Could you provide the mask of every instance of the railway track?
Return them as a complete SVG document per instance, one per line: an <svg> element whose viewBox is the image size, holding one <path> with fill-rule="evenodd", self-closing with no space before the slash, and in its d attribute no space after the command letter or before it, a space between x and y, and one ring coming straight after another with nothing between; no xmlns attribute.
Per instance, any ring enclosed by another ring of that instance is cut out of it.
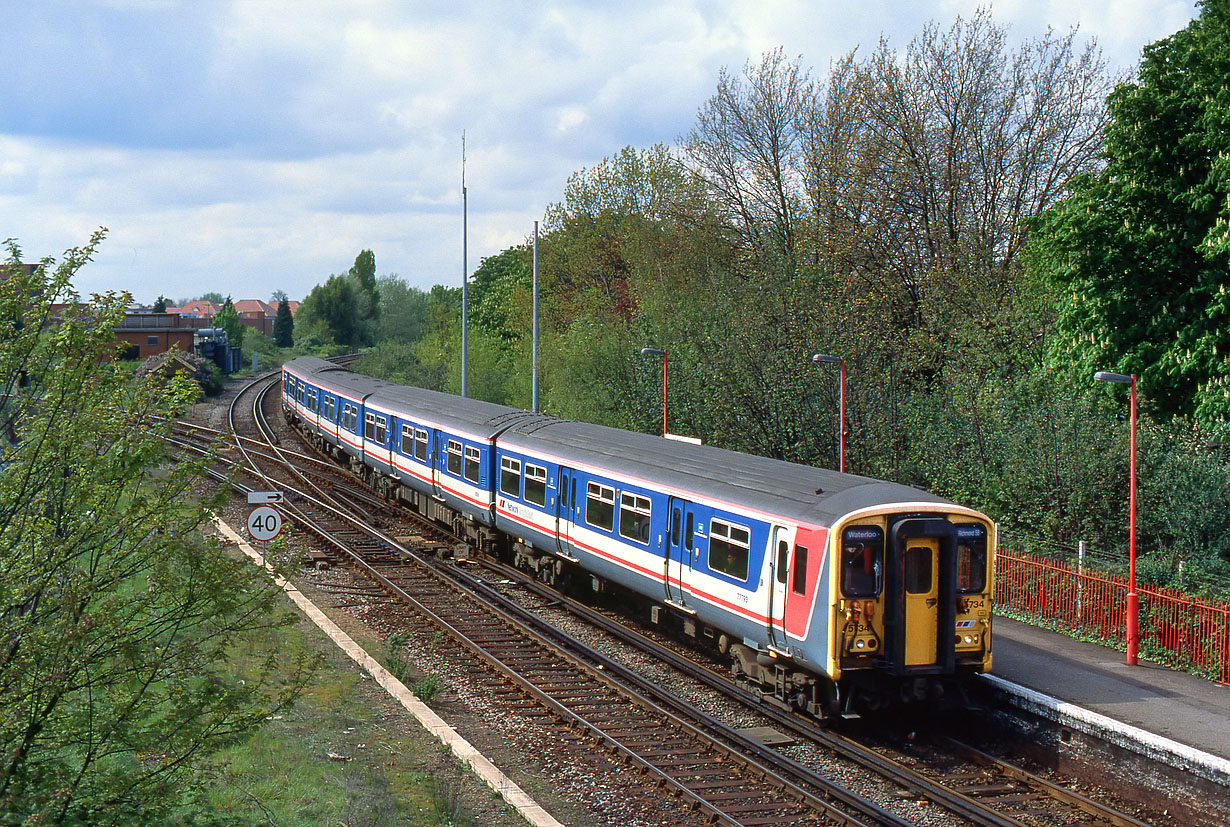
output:
<svg viewBox="0 0 1230 827"><path fill-rule="evenodd" d="M393 612L403 607L448 633L459 659L470 658L483 663L492 696L520 708L536 704L538 717L566 730L558 738L601 751L639 771L650 794L674 806L681 803L696 821L727 824L907 824L911 822L833 782L660 689L629 668L566 635L480 578L434 561L430 553L452 545L435 527L419 529L428 535L410 547L360 526L405 518L327 463L282 449L271 428L261 437L265 447L243 446L245 461L267 484L288 490L296 523L330 540L336 559L344 559L401 602L385 604ZM717 675L713 670L509 569L494 569L495 573L642 650L764 716L776 726L855 762L865 772L888 778L914 798L926 800L969 823L1000 825L1054 823L1143 824L1086 799L1074 804L1066 791L1045 791L1047 782L1017 770L993 778L967 761L960 769L949 768L943 781L806 722ZM250 408L232 407L232 431L262 427L261 394ZM1043 813L1054 817L1054 802L1067 798L1065 807L1092 820L1037 821ZM280 468L288 465L311 468L290 478ZM359 509L358 520L345 515Z"/></svg>

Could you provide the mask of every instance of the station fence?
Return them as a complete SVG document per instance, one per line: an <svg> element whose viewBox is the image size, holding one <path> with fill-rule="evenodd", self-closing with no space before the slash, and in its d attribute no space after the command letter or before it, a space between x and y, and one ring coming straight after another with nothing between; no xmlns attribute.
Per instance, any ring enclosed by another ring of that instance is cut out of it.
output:
<svg viewBox="0 0 1230 827"><path fill-rule="evenodd" d="M996 557L994 600L998 607L1049 622L1055 626L1091 638L1125 646L1124 600L1128 591L1127 577L1076 569L1070 563L1030 554L998 549ZM1201 674L1224 684L1230 684L1230 604L1194 598L1177 590L1144 584L1138 578L1140 654L1173 667Z"/></svg>

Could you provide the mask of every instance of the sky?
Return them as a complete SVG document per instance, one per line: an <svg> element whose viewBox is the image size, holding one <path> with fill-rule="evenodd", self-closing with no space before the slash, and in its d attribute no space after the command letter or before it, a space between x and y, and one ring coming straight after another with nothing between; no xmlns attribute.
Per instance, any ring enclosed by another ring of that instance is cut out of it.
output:
<svg viewBox="0 0 1230 827"><path fill-rule="evenodd" d="M96 257L75 276L78 292L129 291L138 303L195 298L207 292L264 300L279 290L298 300L331 275L347 271L361 249L374 251L378 274L397 274L413 286L460 285L463 269L472 273L484 258L528 239L550 205L562 199L567 177L631 146L672 145L689 132L724 67L734 73L778 46L822 79L832 61L852 50L867 55L883 37L901 52L929 21L945 27L985 6L1016 43L1077 27L1079 41L1096 40L1111 71L1135 71L1143 46L1182 30L1199 12L1194 0L898 0L640 0L555 2L435 0L0 0L0 22L5 54L0 85L0 239L15 239L28 263L84 244L99 226L109 231ZM462 136L469 231L463 268Z"/></svg>

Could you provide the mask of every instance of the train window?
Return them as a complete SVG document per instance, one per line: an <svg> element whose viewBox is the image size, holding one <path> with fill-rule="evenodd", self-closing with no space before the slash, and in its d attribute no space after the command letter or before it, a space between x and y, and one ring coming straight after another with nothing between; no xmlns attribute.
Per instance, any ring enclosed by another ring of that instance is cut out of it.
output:
<svg viewBox="0 0 1230 827"><path fill-rule="evenodd" d="M481 456L479 448L466 446L465 451L465 468L464 475L467 480L476 483L480 483L480 462Z"/></svg>
<svg viewBox="0 0 1230 827"><path fill-rule="evenodd" d="M370 440L374 440L375 424L375 415L371 413L367 413L365 416L365 439Z"/></svg>
<svg viewBox="0 0 1230 827"><path fill-rule="evenodd" d="M387 418L383 416L377 416L375 427L375 442L385 446L387 434Z"/></svg>
<svg viewBox="0 0 1230 827"><path fill-rule="evenodd" d="M298 393L298 401L302 404L305 400L306 385L300 382L297 389Z"/></svg>
<svg viewBox="0 0 1230 827"><path fill-rule="evenodd" d="M713 518L710 527L709 552L709 567L742 580L747 580L749 550L750 546L748 529L738 526L731 525Z"/></svg>
<svg viewBox="0 0 1230 827"><path fill-rule="evenodd" d="M785 540L779 540L776 568L776 576L777 582L783 584L787 582L787 572L789 557L789 543Z"/></svg>
<svg viewBox="0 0 1230 827"><path fill-rule="evenodd" d="M807 568L808 550L806 546L795 545L794 568L794 572L792 590L797 594L802 595L806 595L807 591Z"/></svg>
<svg viewBox="0 0 1230 827"><path fill-rule="evenodd" d="M671 541L672 545L678 547L680 540L681 518L680 508L676 508L672 510L671 527Z"/></svg>
<svg viewBox="0 0 1230 827"><path fill-rule="evenodd" d="M447 451L446 468L449 473L460 476L462 467L462 443L452 440L448 440L447 445Z"/></svg>
<svg viewBox="0 0 1230 827"><path fill-rule="evenodd" d="M957 576L956 589L959 594L972 594L986 592L987 559L987 541L985 529L978 525L958 525L957 530Z"/></svg>
<svg viewBox="0 0 1230 827"><path fill-rule="evenodd" d="M400 452L407 455L413 454L413 430L410 425L403 424L401 428L400 437Z"/></svg>
<svg viewBox="0 0 1230 827"><path fill-rule="evenodd" d="M569 507L570 497L569 499L568 483L563 474L563 469L561 469L560 486L561 508L565 509Z"/></svg>
<svg viewBox="0 0 1230 827"><path fill-rule="evenodd" d="M620 509L619 532L622 536L647 545L649 540L651 516L651 502L648 498L626 492L621 494L620 501Z"/></svg>
<svg viewBox="0 0 1230 827"><path fill-rule="evenodd" d="M586 523L610 531L614 528L614 489L591 481L587 486Z"/></svg>
<svg viewBox="0 0 1230 827"><path fill-rule="evenodd" d="M503 457L501 461L500 488L501 493L520 498L521 468L521 461L510 457Z"/></svg>
<svg viewBox="0 0 1230 827"><path fill-rule="evenodd" d="M684 540L686 548L690 553L693 548L694 516L689 512L686 519L686 527L684 535Z"/></svg>
<svg viewBox="0 0 1230 827"><path fill-rule="evenodd" d="M318 395L317 390L313 388L308 390L308 407L314 411L316 410Z"/></svg>
<svg viewBox="0 0 1230 827"><path fill-rule="evenodd" d="M906 550L904 561L904 578L906 591L911 594L929 594L932 590L932 568L933 550L928 547L911 547Z"/></svg>
<svg viewBox="0 0 1230 827"><path fill-rule="evenodd" d="M842 538L842 593L848 597L870 597L878 595L881 591L884 547L884 535L882 530L875 526L856 526L844 530Z"/></svg>
<svg viewBox="0 0 1230 827"><path fill-rule="evenodd" d="M415 429L414 457L419 461L426 462L428 458L428 436L426 431L421 429Z"/></svg>
<svg viewBox="0 0 1230 827"><path fill-rule="evenodd" d="M526 463L525 469L525 500L538 505L545 505L546 477L546 468Z"/></svg>

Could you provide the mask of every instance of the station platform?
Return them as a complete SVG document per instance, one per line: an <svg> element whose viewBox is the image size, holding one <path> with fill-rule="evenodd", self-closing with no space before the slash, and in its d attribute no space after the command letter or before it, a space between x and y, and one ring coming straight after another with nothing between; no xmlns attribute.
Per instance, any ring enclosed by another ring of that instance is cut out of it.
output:
<svg viewBox="0 0 1230 827"><path fill-rule="evenodd" d="M1173 765L1205 770L1201 774L1230 784L1230 687L1141 659L1136 666L1128 666L1122 651L1083 641L998 615L994 620L992 674L981 679L996 691L1010 695L1018 705L1149 755L1171 754Z"/></svg>

